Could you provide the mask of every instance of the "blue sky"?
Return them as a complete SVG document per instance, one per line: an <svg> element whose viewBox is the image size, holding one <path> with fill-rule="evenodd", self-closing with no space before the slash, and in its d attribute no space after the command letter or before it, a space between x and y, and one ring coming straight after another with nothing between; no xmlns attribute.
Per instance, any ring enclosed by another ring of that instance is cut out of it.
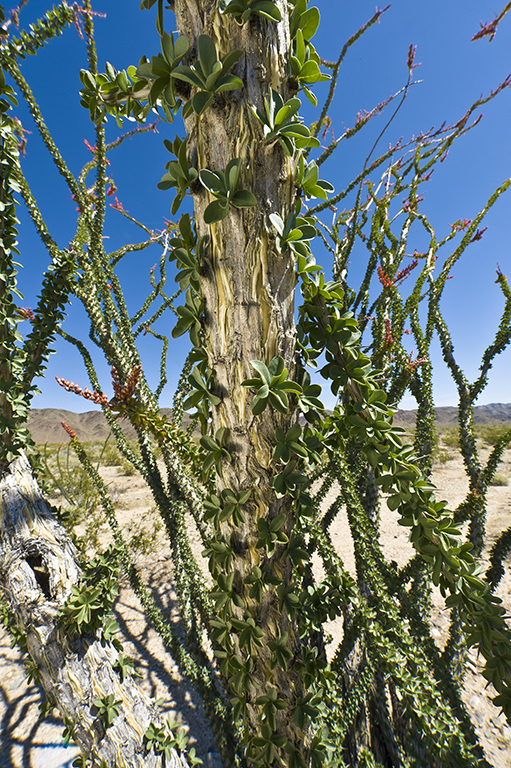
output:
<svg viewBox="0 0 511 768"><path fill-rule="evenodd" d="M331 114L335 136L354 123L358 110L371 108L405 84L408 45L417 45L415 78L419 79L381 145L457 120L478 97L497 87L511 71L511 14L502 21L494 41L469 42L482 22L488 22L499 12L504 1L430 0L427 4L412 0L396 0L375 26L347 53ZM443 312L452 330L456 356L470 379L476 376L480 356L493 337L504 304L494 275L497 264L511 279L511 195L503 196L486 219L487 231L481 241L470 246L446 287ZM511 88L483 108L484 118L477 128L457 142L428 185L423 208L441 237L457 219L473 219L497 186L511 175L509 128L511 113ZM75 174L90 157L83 140L94 143L94 134L78 98L80 68L86 66L84 46L73 27L38 55L25 61L22 68L41 105L51 131L68 164ZM173 195L155 189L168 157L162 139L184 134L182 126L159 123L159 133L136 137L111 154L111 171L124 207L151 228L161 229ZM120 3L97 0L95 10L108 14L106 19L96 19L96 31L100 68L107 59L119 69L138 63L141 54L152 55L160 49L152 12L140 11L136 0ZM30 130L24 168L55 239L64 248L74 233L75 206L64 183L53 168L25 111L19 110L25 128ZM375 12L373 1L316 0L323 19L314 41L318 52L326 59L335 60L345 40ZM56 374L84 385L90 384L77 352L59 340L45 378L38 382L42 393L33 400L33 407L58 407L79 411L88 410L88 404L63 390L53 381ZM335 152L330 164L322 166L322 176L333 183L337 192L346 186L361 167L372 143L390 115L389 111ZM26 215L20 210L20 246L24 268L18 277L26 306L34 306L48 258ZM120 272L131 308L139 305L141 291L149 291L149 270L158 258L158 251L131 255ZM511 351L507 351L496 361L479 404L511 401ZM436 405L456 405L456 391L436 345L434 352ZM139 233L116 212L109 210L107 222L108 249L139 240ZM170 406L174 389L188 346L184 337L171 343L168 385L161 398L161 406ZM141 349L149 378L156 383L159 364L157 341L146 335ZM71 305L65 327L86 340L89 326L77 301ZM35 20L50 5L44 0L32 0L21 14L22 25ZM109 371L96 355L105 392L110 393ZM108 128L109 141L121 132L111 119ZM301 112L308 122L320 112L307 108ZM359 268L355 255L351 268L354 282ZM406 397L401 407L415 407L411 397ZM165 327L169 333L174 322L169 315ZM172 14L167 13L169 31L174 27ZM315 88L320 98L327 88ZM332 405L326 392L325 403Z"/></svg>

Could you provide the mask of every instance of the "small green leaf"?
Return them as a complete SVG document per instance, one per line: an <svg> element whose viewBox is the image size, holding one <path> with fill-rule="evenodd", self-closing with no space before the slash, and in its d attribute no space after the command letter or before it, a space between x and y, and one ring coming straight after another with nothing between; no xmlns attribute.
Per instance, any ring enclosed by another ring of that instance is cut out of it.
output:
<svg viewBox="0 0 511 768"><path fill-rule="evenodd" d="M222 220L226 218L229 212L229 208L228 203L217 200L215 200L208 205L204 213L204 222L209 225Z"/></svg>
<svg viewBox="0 0 511 768"><path fill-rule="evenodd" d="M320 22L320 13L318 7L313 7L304 12L300 17L300 28L306 41L311 40L316 33Z"/></svg>
<svg viewBox="0 0 511 768"><path fill-rule="evenodd" d="M255 360L251 362L252 367L258 372L263 380L270 386L272 376L270 372L266 366L260 361Z"/></svg>
<svg viewBox="0 0 511 768"><path fill-rule="evenodd" d="M225 179L225 185L226 189L230 192L234 192L238 186L241 170L241 161L238 157L234 159L230 160L226 167L224 175Z"/></svg>
<svg viewBox="0 0 511 768"><path fill-rule="evenodd" d="M230 201L235 207L240 208L245 208L252 207L257 205L257 200L253 194L253 193L248 190L240 190L231 197Z"/></svg>
<svg viewBox="0 0 511 768"><path fill-rule="evenodd" d="M212 39L206 35L200 35L198 42L199 60L204 77L207 78L212 71L215 64L218 60L216 48Z"/></svg>
<svg viewBox="0 0 511 768"><path fill-rule="evenodd" d="M225 184L218 174L207 169L199 170L199 178L204 187L214 195L223 195L226 193Z"/></svg>
<svg viewBox="0 0 511 768"><path fill-rule="evenodd" d="M213 94L209 92L205 91L200 91L194 95L191 101L193 106L193 108L197 115L203 114L210 104L213 99Z"/></svg>

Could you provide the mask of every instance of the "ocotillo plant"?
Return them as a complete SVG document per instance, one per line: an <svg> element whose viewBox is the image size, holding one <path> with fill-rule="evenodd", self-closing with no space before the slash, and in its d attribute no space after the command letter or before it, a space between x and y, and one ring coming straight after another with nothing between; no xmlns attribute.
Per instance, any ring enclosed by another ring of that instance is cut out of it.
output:
<svg viewBox="0 0 511 768"><path fill-rule="evenodd" d="M470 386L456 363L440 306L445 279L471 241L480 239L482 218L508 184L501 186L473 222L459 222L439 241L420 209L419 187L453 142L468 129L479 100L455 126L422 136L367 160L358 177L338 194L318 173L341 139L310 160L326 123L344 53L382 15L380 11L346 43L337 62L323 62L311 42L319 24L319 11L302 0L174 1L179 37L173 38L162 0L143 0L146 11L155 5L161 51L125 71L99 71L90 2L80 9L61 4L28 33L3 39L0 63L26 101L46 145L78 204L77 234L67 252L72 266L65 291L81 300L91 322L90 337L112 367L114 399L105 395L86 344L65 327L55 330L81 351L92 389L61 380L62 387L102 406L121 452L145 477L169 535L184 641L159 612L133 564L102 481L69 424L65 426L78 457L96 485L114 534L114 546L91 566L84 563L81 587L58 592L55 561L40 555L51 585L41 595L54 609L44 625L61 649L81 650L99 637L111 684L98 699L82 666L85 683L59 700L52 685L52 658L32 639L30 617L10 586L6 555L0 561L7 620L16 616L18 641L28 635L34 674L66 718L66 728L82 749L81 765L160 765L164 759L186 760L149 705L131 731L126 713L137 690L109 615L119 566L123 566L151 621L182 671L201 695L226 766L487 765L458 690L463 647L475 645L486 659L485 677L498 689L495 701L511 718L511 635L492 590L510 535L499 542L489 584L479 578L477 561L484 538L484 493L511 435L504 436L481 472L471 429L472 408L493 360L509 343L510 294L505 276L498 274L506 305L494 344L484 353L480 378ZM106 253L103 236L107 193L106 156L132 132L107 145L103 123L109 118L135 118L144 132L152 108L170 125L181 110L187 135L165 139L172 156L159 186L176 191L170 212L175 217L185 196L193 198L194 216L183 214L159 234L145 228L147 240ZM81 73L81 98L96 128L93 158L76 179L65 166L18 62L83 17L89 64ZM430 344L436 333L460 391L460 443L472 484L464 507L450 513L429 482L434 413ZM124 257L157 241L163 248L151 293L131 316L116 269ZM417 555L401 570L385 559L378 540L379 505L385 502L409 531ZM172 424L161 417L157 402L165 381L168 336L190 335L191 347L175 398ZM158 319L174 312L177 321L162 341L161 380L153 392L146 379L136 340ZM430 636L430 584L439 586L453 614L450 641L442 655ZM396 404L408 388L418 400L416 446L403 444L403 431L392 423ZM354 546L356 574L353 579L332 544L329 528L343 510L347 515ZM16 158L10 170L39 233L55 259L58 252ZM331 77L330 93L318 121L308 128L299 117L300 92L315 104L314 84ZM202 537L213 586L209 588L191 549L184 520L191 514ZM326 411L308 370L325 355L321 372L339 401L332 414ZM427 251L404 261L412 222L421 221L431 240ZM350 284L349 255L363 243L369 262L361 285ZM334 254L334 280L328 280L312 254L318 234ZM355 190L355 205L326 224L320 214ZM343 641L327 649L323 626L329 620L343 621ZM138 450L128 445L117 422L127 416L138 432ZM182 428L182 410L191 410L201 430L200 442ZM435 261L461 228L466 230L460 243L435 271ZM178 290L168 295L166 260L176 261ZM417 358L407 355L402 337L408 320L415 339ZM414 51L409 49L405 95L413 76ZM338 499L327 509L322 502L336 482ZM311 565L317 552L325 574L320 580ZM382 104L342 137L361 130ZM467 541L462 538L460 521L472 520ZM8 379L14 387L21 374L11 365ZM297 292L302 296L295 325L294 303ZM155 450L161 449L165 471L157 464ZM413 286L405 299L400 284ZM419 309L427 304L425 326Z"/></svg>

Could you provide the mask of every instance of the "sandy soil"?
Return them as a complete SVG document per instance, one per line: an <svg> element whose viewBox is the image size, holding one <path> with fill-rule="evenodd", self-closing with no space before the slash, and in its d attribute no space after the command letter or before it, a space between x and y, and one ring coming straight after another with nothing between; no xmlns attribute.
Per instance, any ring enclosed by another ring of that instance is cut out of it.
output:
<svg viewBox="0 0 511 768"><path fill-rule="evenodd" d="M72 761L79 754L76 747L63 748L62 723L56 715L42 723L38 721L38 706L42 698L36 685L27 685L21 655L17 649L10 649L7 632L0 625L0 768L71 768ZM150 695L164 698L164 713L186 726L190 741L208 768L221 768L221 762L199 700L182 679L156 632L148 626L139 601L123 577L115 611L126 653L135 657L142 676L138 681ZM485 688L485 679L478 675L479 665L474 653L469 655L463 695L490 763L496 768L508 768L511 764L511 729L492 704L493 687ZM156 517L151 511L152 503L144 482L139 476L125 476L120 467L107 467L102 472L116 502L119 523L124 527L131 523L151 529ZM159 607L173 622L178 618L175 596L169 583L170 549L161 531L155 554L137 555L136 562ZM433 478L439 490L438 497L446 499L452 509L464 498L467 487L460 458L436 465ZM406 564L412 552L405 529L396 524L396 516L382 505L381 543L386 555L400 565ZM500 532L511 524L511 486L491 487L489 494L488 549ZM347 567L354 573L353 555L347 522L341 515L332 530L334 541ZM448 614L438 593L435 597L433 636L440 647L444 644L448 627ZM511 562L508 561L505 575L499 587L499 594L507 608L511 609ZM511 479L511 449L504 458L499 473ZM190 525L192 545L199 560L202 548L197 531ZM334 637L334 644L342 635L342 629L334 625L328 628ZM112 538L106 529L100 540L104 546Z"/></svg>

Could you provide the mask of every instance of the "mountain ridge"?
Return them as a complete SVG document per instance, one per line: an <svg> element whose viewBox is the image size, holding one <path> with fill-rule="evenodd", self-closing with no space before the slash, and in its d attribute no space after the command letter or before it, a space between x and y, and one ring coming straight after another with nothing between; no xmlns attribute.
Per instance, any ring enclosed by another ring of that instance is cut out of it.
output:
<svg viewBox="0 0 511 768"><path fill-rule="evenodd" d="M98 410L78 413L63 409L46 408L44 409L31 409L27 427L36 443L63 443L67 441L67 437L61 425L62 420L67 423L77 434L78 438L83 442L105 441L109 433L109 428L103 412ZM493 403L474 407L474 424L511 423L511 404ZM456 425L458 409L453 406L443 406L435 409L436 423L440 426ZM397 410L395 418L395 424L403 426L413 426L416 419L416 410ZM137 438L134 428L127 422L120 419L119 424L129 440ZM170 420L172 415L172 408L162 408L161 412ZM185 428L189 422L189 416L185 414L184 422Z"/></svg>

